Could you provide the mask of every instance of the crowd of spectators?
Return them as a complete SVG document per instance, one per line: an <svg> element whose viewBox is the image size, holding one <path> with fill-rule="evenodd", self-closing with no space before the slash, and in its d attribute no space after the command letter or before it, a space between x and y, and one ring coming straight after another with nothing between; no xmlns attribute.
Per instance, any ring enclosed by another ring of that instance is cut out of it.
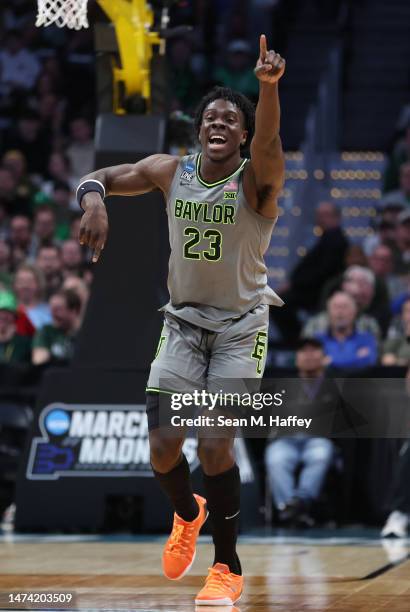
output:
<svg viewBox="0 0 410 612"><path fill-rule="evenodd" d="M406 364L397 352L409 343L408 327L405 323L408 302L410 298L410 206L394 202L389 198L387 203L382 202L378 227L375 233L361 245L351 244L343 230L341 214L336 205L330 202L320 203L317 208L317 221L320 237L293 271L287 284L278 290L287 305L285 309L272 309L273 322L286 346L296 346L300 338L313 337L321 340L333 367L347 370L358 369L378 364Z"/></svg>
<svg viewBox="0 0 410 612"><path fill-rule="evenodd" d="M0 8L0 329L0 364L40 365L46 363L68 363L73 353L75 339L85 312L92 276L89 253L77 242L81 213L75 200L75 190L80 178L94 168L94 143L93 134L95 110L93 35L91 29L77 32L55 27L35 28L36 2L17 0ZM91 12L97 8L92 0L89 7Z"/></svg>
<svg viewBox="0 0 410 612"><path fill-rule="evenodd" d="M51 339L47 325L59 330L64 326L55 296L66 303L66 309L80 311L80 319L66 332L73 341L84 311L92 274L88 254L77 242L81 214L75 199L75 190L80 178L94 168L93 129L96 109L95 80L95 57L92 30L72 31L54 26L43 28L35 28L36 3L31 0L17 0L0 8L0 302L8 323L4 338L11 338L1 343L0 361L41 363L46 357L39 358L39 344ZM206 89L217 83L238 88L255 100L257 96L257 82L253 75L254 50L248 41L254 39L253 30L259 26L250 19L255 3L269 20L264 25L279 23L284 17L282 3L276 0L229 2L211 1L213 10L209 11L209 3L196 1L174 3L171 16L173 25L190 24L193 28L191 34L173 39L168 44L168 69L170 86L169 111L191 112ZM105 19L95 0L89 0L88 7L90 19ZM74 306L70 294L60 292L75 279L80 279L69 289L79 295L82 304ZM63 359L73 351L60 349L47 352L47 359ZM31 341L31 353L9 348L20 343L20 337Z"/></svg>
<svg viewBox="0 0 410 612"><path fill-rule="evenodd" d="M293 349L294 361L300 382L298 394L291 402L297 413L309 406L312 412L320 406L324 382L338 376L367 376L379 368L378 376L390 377L388 368L396 368L395 376L410 377L410 128L405 126L387 161L383 182L384 188L374 232L360 243L351 243L343 229L341 210L332 202L319 202L316 211L317 241L291 273L289 279L278 291L287 307L271 309L271 318L277 333L275 351L284 347ZM273 503L279 520L284 525L313 526L315 509L328 473L337 461L337 448L329 437L308 438L299 434L295 437L273 439L268 443L265 453L265 465ZM410 507L407 493L408 487L410 444L405 440L391 491L391 512L381 533L383 537L390 536L405 537L409 523Z"/></svg>

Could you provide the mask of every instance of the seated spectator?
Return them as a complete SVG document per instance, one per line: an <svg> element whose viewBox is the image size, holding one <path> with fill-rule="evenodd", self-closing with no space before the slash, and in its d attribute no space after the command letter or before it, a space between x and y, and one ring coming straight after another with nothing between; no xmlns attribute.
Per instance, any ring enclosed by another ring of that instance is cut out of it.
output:
<svg viewBox="0 0 410 612"><path fill-rule="evenodd" d="M387 244L380 244L373 249L369 254L368 260L370 268L376 277L382 278L387 281L393 273L394 262L392 249Z"/></svg>
<svg viewBox="0 0 410 612"><path fill-rule="evenodd" d="M11 251L9 245L4 241L0 240L0 290L6 290L11 289L12 284L11 263Z"/></svg>
<svg viewBox="0 0 410 612"><path fill-rule="evenodd" d="M18 191L18 180L14 175L12 170L3 166L0 166L0 198L1 200L7 208L8 212L13 215L25 215L30 213L30 194Z"/></svg>
<svg viewBox="0 0 410 612"><path fill-rule="evenodd" d="M339 209L332 202L323 202L316 208L316 220L321 233L320 237L316 243L303 258L291 274L290 283L277 290L285 303L284 307L271 309L271 316L286 342L291 343L297 342L300 336L301 324L297 315L297 310L302 309L313 312L318 308L321 291L327 281L341 273L345 269L344 260L346 251L348 247L348 242L341 227L341 217Z"/></svg>
<svg viewBox="0 0 410 612"><path fill-rule="evenodd" d="M406 162L400 166L400 188L397 190L388 192L383 198L383 204L398 204L406 207L410 206L410 162Z"/></svg>
<svg viewBox="0 0 410 612"><path fill-rule="evenodd" d="M325 333L329 326L329 319L327 311L323 311L308 319L302 330L302 338L316 337L319 334ZM372 317L366 314L359 314L356 320L356 330L363 333L371 333L376 339L378 343L381 338L381 333L380 328L376 320Z"/></svg>
<svg viewBox="0 0 410 612"><path fill-rule="evenodd" d="M382 210L379 217L375 222L375 233L366 236L363 242L363 249L368 257L375 247L381 244L385 244L392 248L394 245L396 238L396 229L399 215L403 210L403 206L396 204L387 204Z"/></svg>
<svg viewBox="0 0 410 612"><path fill-rule="evenodd" d="M196 106L201 96L201 90L199 81L193 69L193 52L192 43L186 38L178 38L170 42L169 51L169 88L171 96L171 102L170 107L172 111L178 110L189 111L193 110Z"/></svg>
<svg viewBox="0 0 410 612"><path fill-rule="evenodd" d="M374 273L366 267L358 266L352 266L345 271L343 277L343 281L341 285L341 290L350 294L355 300L360 313L365 313L377 320L384 337L387 331L391 316L390 309L389 294L384 279L380 277L376 277Z"/></svg>
<svg viewBox="0 0 410 612"><path fill-rule="evenodd" d="M5 30L20 30L27 26L32 26L34 14L33 7L30 9L28 3L23 0L18 0L17 2L13 2L12 5L7 6L7 5L2 8L2 27Z"/></svg>
<svg viewBox="0 0 410 612"><path fill-rule="evenodd" d="M50 149L50 144L45 134L42 129L40 119L37 113L26 110L18 119L15 126L11 127L6 134L4 145L6 150L12 149L21 151L27 161L27 170L29 174L36 174L43 175L46 171L46 161L49 155Z"/></svg>
<svg viewBox="0 0 410 612"><path fill-rule="evenodd" d="M46 298L47 299L60 288L63 280L61 255L60 248L56 244L52 245L45 245L40 247L37 253L36 261L35 262L37 267L43 275L45 283L44 290Z"/></svg>
<svg viewBox="0 0 410 612"><path fill-rule="evenodd" d="M40 71L40 65L36 57L32 52L25 48L22 38L17 31L10 30L6 35L3 44L3 49L0 53L0 75L1 83L8 85L12 89L21 89L26 90L32 88Z"/></svg>
<svg viewBox="0 0 410 612"><path fill-rule="evenodd" d="M325 309L307 320L303 328L302 333L302 338L309 338L326 332L329 327L329 316ZM360 332L372 334L379 342L381 338L381 331L380 326L375 318L359 309L359 313L356 319L356 330ZM347 282L343 287L344 292L350 293L356 302L357 293L361 290L356 287L357 282ZM333 280L332 283L332 289L337 291L341 289L343 280L343 275L336 284ZM364 288L364 296L369 295L369 286L365 281ZM329 285L325 289L329 292L326 301L331 295ZM371 276L368 277L370 281Z"/></svg>
<svg viewBox="0 0 410 612"><path fill-rule="evenodd" d="M91 125L88 120L82 117L74 118L70 123L70 143L66 151L72 170L73 175L79 179L83 176L93 171L95 166L94 161L94 144Z"/></svg>
<svg viewBox="0 0 410 612"><path fill-rule="evenodd" d="M22 215L15 215L10 222L9 242L11 249L13 263L15 267L21 262L25 260L28 254L31 241L31 222L28 216Z"/></svg>
<svg viewBox="0 0 410 612"><path fill-rule="evenodd" d="M70 210L70 203L72 196L71 190L68 184L58 181L53 183L51 195L52 202L56 205L55 211L57 224L56 231L56 238L60 241L64 241L70 237L70 224L74 214L72 210Z"/></svg>
<svg viewBox="0 0 410 612"><path fill-rule="evenodd" d="M265 453L265 464L274 503L279 512L279 519L283 523L312 526L314 521L311 515L314 504L321 492L327 474L335 458L335 450L333 442L326 438L312 438L302 433L291 437L282 437L268 444ZM310 338L302 341L296 353L296 365L301 382L297 387L296 397L286 400L288 406L291 401L293 414L317 412L322 407L329 412L329 397L334 396L336 389L332 386L332 393L325 378L325 371L327 359L320 341Z"/></svg>
<svg viewBox="0 0 410 612"><path fill-rule="evenodd" d="M402 306L401 316L402 334L393 337L386 340L383 347L382 364L388 366L394 365L405 366L410 366L410 297L408 297Z"/></svg>
<svg viewBox="0 0 410 612"><path fill-rule="evenodd" d="M42 70L37 79L34 87L31 91L31 94L27 101L27 106L30 108L37 108L40 100L47 100L47 96L51 95L56 99L68 96L64 96L62 79L66 76L63 67L59 65L58 68L61 72L58 76L48 69L49 63L54 60L50 55L46 58L43 58L43 63ZM52 103L50 97L45 105Z"/></svg>
<svg viewBox="0 0 410 612"><path fill-rule="evenodd" d="M374 318L378 323L383 335L385 335L391 318L389 296L385 282L383 278L376 277L372 270L367 267L355 265L348 268L343 274L333 279L327 283L323 291L322 298L322 302L326 302L329 296L337 290L347 291L355 300L359 309L360 313L365 313Z"/></svg>
<svg viewBox="0 0 410 612"><path fill-rule="evenodd" d="M73 175L71 170L69 158L65 155L58 152L53 152L48 161L48 175L49 179L42 184L41 189L45 194L51 196L56 182L60 183L62 182L69 186L71 190L72 196L70 203L70 208L73 210L78 211L78 204L75 197L75 192L78 185L78 180Z"/></svg>
<svg viewBox="0 0 410 612"><path fill-rule="evenodd" d="M36 190L36 189L27 172L27 162L23 153L18 150L8 150L4 155L2 159L2 166L10 171L13 175L17 183L16 188L16 196L22 201L26 202L31 200Z"/></svg>
<svg viewBox="0 0 410 612"><path fill-rule="evenodd" d="M320 340L329 359L330 365L335 368L354 370L372 366L377 363L377 341L374 335L368 332L359 332L356 327L356 322L358 311L356 303L352 296L345 292L339 291L331 296L327 303L327 311L329 323L328 330L324 333L316 334L316 338Z"/></svg>
<svg viewBox="0 0 410 612"><path fill-rule="evenodd" d="M397 274L402 275L410 273L410 209L401 212L398 217L398 222L396 234L396 239L394 253L395 258L394 271Z"/></svg>
<svg viewBox="0 0 410 612"><path fill-rule="evenodd" d="M52 315L52 324L46 325L38 330L33 340L32 364L38 365L50 362L66 362L71 360L73 354L75 338L80 325L81 300L75 291L68 289L62 289L50 298L50 307Z"/></svg>
<svg viewBox="0 0 410 612"><path fill-rule="evenodd" d="M19 332L29 336L34 335L35 330L40 328L44 325L51 322L51 316L50 309L47 303L43 301L45 281L41 272L38 268L30 264L22 264L17 270L14 281L14 291L16 295L18 303L18 326ZM27 318L29 322L27 326Z"/></svg>
<svg viewBox="0 0 410 612"><path fill-rule="evenodd" d="M63 277L67 276L68 274L80 276L82 270L83 260L83 253L82 248L77 240L67 240L62 244L61 251L62 271Z"/></svg>
<svg viewBox="0 0 410 612"><path fill-rule="evenodd" d="M247 41L238 39L230 42L227 48L226 61L226 65L216 69L214 73L214 80L220 85L228 87L241 92L253 100L257 99L259 90L259 85L254 75L254 70L253 59L250 46Z"/></svg>
<svg viewBox="0 0 410 612"><path fill-rule="evenodd" d="M59 90L58 83L54 77L43 69L39 75L35 84L34 91L37 97L40 97L50 93L59 95Z"/></svg>
<svg viewBox="0 0 410 612"><path fill-rule="evenodd" d="M340 288L347 270L353 267L357 267L366 268L368 265L368 259L360 245L356 244L350 244L345 252L344 263L344 271L328 280L324 285L320 295L319 301L320 307L323 307L329 297L335 290Z"/></svg>
<svg viewBox="0 0 410 612"><path fill-rule="evenodd" d="M29 337L19 334L17 330L17 302L12 292L0 290L0 364L9 363L25 363L29 364L31 361L31 340Z"/></svg>
<svg viewBox="0 0 410 612"><path fill-rule="evenodd" d="M399 188L400 182L400 169L403 164L410 161L410 123L408 123L405 129L403 137L397 142L389 159L383 178L383 192L390 192Z"/></svg>
<svg viewBox="0 0 410 612"><path fill-rule="evenodd" d="M408 282L408 278L394 274L394 257L393 250L386 244L381 244L376 246L369 256L369 262L370 268L374 273L377 279L383 280L387 289L390 301L394 300L401 295L407 290Z"/></svg>
<svg viewBox="0 0 410 612"><path fill-rule="evenodd" d="M406 208L399 204L388 204L384 206L381 212L381 218L382 220L390 223L395 226L397 225L399 215ZM394 236L390 234L383 242L389 244L394 241Z"/></svg>
<svg viewBox="0 0 410 612"><path fill-rule="evenodd" d="M361 266L366 267L368 262L367 257L361 245L355 244L350 244L347 249L345 253L345 257L344 261L346 269L352 266Z"/></svg>
<svg viewBox="0 0 410 612"><path fill-rule="evenodd" d="M34 214L34 218L32 239L29 253L30 259L35 259L40 248L46 246L52 246L57 243L55 238L56 230L56 215L54 209L46 204L36 207Z"/></svg>
<svg viewBox="0 0 410 612"><path fill-rule="evenodd" d="M69 94L69 86L65 80L65 67L61 59L59 59L58 54L50 55L43 60L43 65L42 74L45 74L50 77L53 83L53 91L60 93ZM43 30L43 36L47 30ZM60 34L61 30L57 33Z"/></svg>
<svg viewBox="0 0 410 612"><path fill-rule="evenodd" d="M39 116L42 129L51 141L53 149L59 149L63 145L62 132L67 100L54 93L45 93L38 97L32 104Z"/></svg>

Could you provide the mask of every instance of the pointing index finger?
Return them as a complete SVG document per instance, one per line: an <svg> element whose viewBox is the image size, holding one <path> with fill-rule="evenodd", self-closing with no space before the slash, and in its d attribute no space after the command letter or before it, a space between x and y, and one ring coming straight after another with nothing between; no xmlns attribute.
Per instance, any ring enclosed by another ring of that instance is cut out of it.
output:
<svg viewBox="0 0 410 612"><path fill-rule="evenodd" d="M260 37L260 58L262 62L264 62L266 58L267 52L267 44L266 37L263 33Z"/></svg>

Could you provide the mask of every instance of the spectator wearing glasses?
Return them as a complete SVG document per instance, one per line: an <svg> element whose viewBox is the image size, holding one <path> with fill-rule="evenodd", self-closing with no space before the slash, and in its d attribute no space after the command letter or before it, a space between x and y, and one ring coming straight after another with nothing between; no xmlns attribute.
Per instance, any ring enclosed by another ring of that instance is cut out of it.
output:
<svg viewBox="0 0 410 612"><path fill-rule="evenodd" d="M313 526L314 522L312 510L321 493L326 476L335 459L335 447L330 439L323 437L310 437L303 433L298 433L291 437L281 437L269 443L265 452L265 465L274 504L277 507L280 523L298 526ZM317 414L323 411L329 413L329 409L335 407L336 390L331 381L325 378L325 371L328 360L321 342L313 338L306 338L300 342L296 355L296 363L299 381L294 389L290 389L290 397L287 397L287 406L292 405L292 414Z"/></svg>

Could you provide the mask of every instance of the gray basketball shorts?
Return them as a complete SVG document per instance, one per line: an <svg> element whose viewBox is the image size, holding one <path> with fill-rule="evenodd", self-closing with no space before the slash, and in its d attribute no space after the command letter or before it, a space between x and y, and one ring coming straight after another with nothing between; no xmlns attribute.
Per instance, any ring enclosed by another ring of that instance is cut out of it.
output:
<svg viewBox="0 0 410 612"><path fill-rule="evenodd" d="M222 390L243 392L244 388L238 389L239 381L244 379L251 380L261 379L264 371L267 353L269 313L269 306L264 304L254 308L239 319L233 320L224 332L214 332L195 326L165 311L165 319L155 357L152 363L146 391L150 393L190 393L196 390L204 390L214 393Z"/></svg>

